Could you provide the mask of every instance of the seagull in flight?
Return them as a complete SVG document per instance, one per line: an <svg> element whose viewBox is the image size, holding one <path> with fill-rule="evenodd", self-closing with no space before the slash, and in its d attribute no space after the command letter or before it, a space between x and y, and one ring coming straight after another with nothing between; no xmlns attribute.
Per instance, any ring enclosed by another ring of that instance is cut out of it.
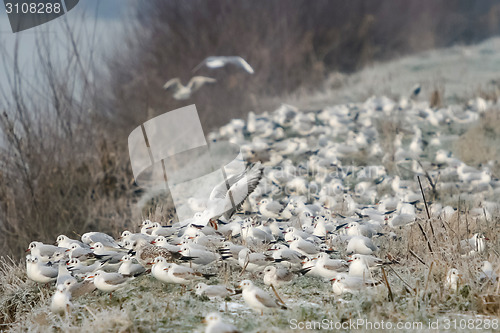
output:
<svg viewBox="0 0 500 333"><path fill-rule="evenodd" d="M253 74L254 70L242 57L238 56L210 56L205 59L193 69L193 72L197 71L200 68L205 65L209 68L220 68L225 66L228 64L232 64L243 69L248 73Z"/></svg>
<svg viewBox="0 0 500 333"><path fill-rule="evenodd" d="M175 78L171 79L164 84L163 89L172 91L174 99L179 100L185 100L190 98L192 94L206 84L211 84L216 82L216 79L202 76L193 76L186 86L182 85L182 84L179 78Z"/></svg>

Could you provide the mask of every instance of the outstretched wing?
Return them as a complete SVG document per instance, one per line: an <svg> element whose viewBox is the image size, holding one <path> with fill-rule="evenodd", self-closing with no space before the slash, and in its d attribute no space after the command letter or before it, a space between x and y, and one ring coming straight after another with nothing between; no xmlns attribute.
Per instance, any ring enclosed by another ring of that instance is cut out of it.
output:
<svg viewBox="0 0 500 333"><path fill-rule="evenodd" d="M216 79L208 77L200 76L195 76L189 81L188 86L191 90L193 92L197 90L202 86L205 84L211 84L216 82Z"/></svg>
<svg viewBox="0 0 500 333"><path fill-rule="evenodd" d="M179 78L174 78L172 79L171 79L164 84L163 89L168 90L172 88L174 88L176 91L181 85L181 83Z"/></svg>
<svg viewBox="0 0 500 333"><path fill-rule="evenodd" d="M242 57L237 56L235 57L231 57L230 61L234 64L241 67L246 71L251 74L255 73L254 72L254 69L249 65L247 61L242 58Z"/></svg>

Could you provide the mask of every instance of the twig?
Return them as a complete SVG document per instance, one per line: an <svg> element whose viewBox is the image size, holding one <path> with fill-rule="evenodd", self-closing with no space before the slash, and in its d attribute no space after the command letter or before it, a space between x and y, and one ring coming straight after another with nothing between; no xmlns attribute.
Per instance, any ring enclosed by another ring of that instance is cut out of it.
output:
<svg viewBox="0 0 500 333"><path fill-rule="evenodd" d="M389 300L390 301L392 302L394 300L393 297L392 291L387 278L385 271L383 267L381 267L381 269L384 281L386 285L388 290L388 294Z"/></svg>
<svg viewBox="0 0 500 333"><path fill-rule="evenodd" d="M245 264L240 274L241 277L245 271L247 266L248 266L250 258L249 260L249 253L247 253Z"/></svg>
<svg viewBox="0 0 500 333"><path fill-rule="evenodd" d="M432 261L430 266L428 274L427 279L424 290L423 295L424 298L425 296L426 290L427 290L430 277L430 273L431 274L434 263L434 261Z"/></svg>
<svg viewBox="0 0 500 333"><path fill-rule="evenodd" d="M410 291L414 290L410 285L403 280L391 266L386 266L389 267L394 274L405 284L407 288L409 288Z"/></svg>
<svg viewBox="0 0 500 333"><path fill-rule="evenodd" d="M420 176L417 176L417 179L419 184L423 199L426 210L427 215L428 219L431 229L431 231L434 237L435 237L434 229L433 229L430 212L429 211L428 205L426 200L424 191L421 183Z"/></svg>
<svg viewBox="0 0 500 333"><path fill-rule="evenodd" d="M410 249L409 250L410 254L411 254L419 261L423 264L423 265L428 266L415 252Z"/></svg>
<svg viewBox="0 0 500 333"><path fill-rule="evenodd" d="M282 304L286 306L286 304L281 298L277 292L277 291L272 283L271 285L270 285L273 291L278 299Z"/></svg>
<svg viewBox="0 0 500 333"><path fill-rule="evenodd" d="M433 253L433 251L429 240L424 230L420 224L420 223L417 222L417 224L419 227L424 237L427 242L428 247L430 252Z"/></svg>

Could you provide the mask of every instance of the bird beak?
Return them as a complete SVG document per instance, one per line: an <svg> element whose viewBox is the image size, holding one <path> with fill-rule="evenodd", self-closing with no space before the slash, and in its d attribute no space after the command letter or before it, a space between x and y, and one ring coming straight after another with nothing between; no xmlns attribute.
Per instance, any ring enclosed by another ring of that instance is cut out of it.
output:
<svg viewBox="0 0 500 333"><path fill-rule="evenodd" d="M336 278L334 278L329 281L333 281L332 282L336 280Z"/></svg>
<svg viewBox="0 0 500 333"><path fill-rule="evenodd" d="M348 262L352 262L354 260L350 259L348 260L346 261Z"/></svg>
<svg viewBox="0 0 500 333"><path fill-rule="evenodd" d="M491 240L489 238L485 237L485 240Z"/></svg>
<svg viewBox="0 0 500 333"><path fill-rule="evenodd" d="M157 242L153 240L152 242L151 240L151 244L155 244Z"/></svg>
<svg viewBox="0 0 500 333"><path fill-rule="evenodd" d="M65 252L69 252L70 250L71 249L66 249Z"/></svg>
<svg viewBox="0 0 500 333"><path fill-rule="evenodd" d="M89 248L93 250L94 248L95 247L91 247Z"/></svg>
<svg viewBox="0 0 500 333"><path fill-rule="evenodd" d="M25 252L29 252L31 250L29 248L25 250Z"/></svg>
<svg viewBox="0 0 500 333"><path fill-rule="evenodd" d="M89 278L94 278L96 276L92 275L90 276L87 277Z"/></svg>

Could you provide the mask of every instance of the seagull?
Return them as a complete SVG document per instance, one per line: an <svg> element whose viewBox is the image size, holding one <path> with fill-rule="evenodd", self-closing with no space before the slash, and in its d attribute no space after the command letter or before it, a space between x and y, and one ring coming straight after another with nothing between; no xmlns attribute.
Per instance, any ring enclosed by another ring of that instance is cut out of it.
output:
<svg viewBox="0 0 500 333"><path fill-rule="evenodd" d="M275 201L272 201L266 198L264 198L257 204L259 207L259 211L263 217L279 219L281 217L280 213L286 208L279 203Z"/></svg>
<svg viewBox="0 0 500 333"><path fill-rule="evenodd" d="M44 263L39 260L38 257L33 257L27 258L27 274L28 278L36 282L43 283L48 283L56 280L58 273L58 268L50 266L44 265Z"/></svg>
<svg viewBox="0 0 500 333"><path fill-rule="evenodd" d="M52 297L51 302L50 308L52 312L60 314L65 313L69 313L73 307L73 305L71 302L71 294L68 290L67 286L63 284L57 286L56 291Z"/></svg>
<svg viewBox="0 0 500 333"><path fill-rule="evenodd" d="M480 233L474 233L471 239L463 240L460 243L460 248L462 252L462 253L466 252L465 256L470 255L468 256L473 255L477 253L483 253L486 249L486 241L489 240L484 234Z"/></svg>
<svg viewBox="0 0 500 333"><path fill-rule="evenodd" d="M145 272L145 268L142 265L133 263L133 257L127 254L128 255L123 256L120 260L122 263L119 268L118 273L119 273L125 276L136 276L141 274Z"/></svg>
<svg viewBox="0 0 500 333"><path fill-rule="evenodd" d="M56 240L57 247L70 248L73 243L77 243L82 247L88 247L87 245L82 242L78 241L80 240L75 240L68 237L64 235L59 235Z"/></svg>
<svg viewBox="0 0 500 333"><path fill-rule="evenodd" d="M453 291L457 291L462 276L458 270L454 268L453 268L448 271L445 282L445 288Z"/></svg>
<svg viewBox="0 0 500 333"><path fill-rule="evenodd" d="M219 298L223 299L228 296L234 294L234 290L232 290L228 288L224 285L208 285L204 283L200 282L195 287L195 293L200 296L204 295L210 298Z"/></svg>
<svg viewBox="0 0 500 333"><path fill-rule="evenodd" d="M153 262L154 258L159 256L164 258L168 261L170 261L181 256L179 253L172 252L162 247L151 245L147 240L143 239L138 239L133 241L132 245L135 252L136 252L135 257L138 262L144 267L147 268L147 266Z"/></svg>
<svg viewBox="0 0 500 333"><path fill-rule="evenodd" d="M237 329L234 325L226 323L223 322L219 314L214 312L213 312L206 315L203 321L207 326L205 330L205 333L240 333L241 331Z"/></svg>
<svg viewBox="0 0 500 333"><path fill-rule="evenodd" d="M290 283L293 279L294 275L291 271L283 267L267 266L264 270L264 274L263 281L266 285L278 287L279 286Z"/></svg>
<svg viewBox="0 0 500 333"><path fill-rule="evenodd" d="M245 248L240 251L238 257L238 262L241 267L247 271L251 272L255 272L264 269L264 267L268 265L272 258L269 257L262 253L251 253L249 249Z"/></svg>
<svg viewBox="0 0 500 333"><path fill-rule="evenodd" d="M248 280L243 280L239 286L242 290L242 294L243 298L248 306L252 309L258 313L260 312L262 316L264 311L272 310L277 308L286 309L288 308L284 305L280 304L266 292L260 288L254 285L252 281Z"/></svg>
<svg viewBox="0 0 500 333"><path fill-rule="evenodd" d="M370 238L369 238L362 236L355 236L350 239L348 244L347 247L347 254L357 253L359 254L370 255L377 250L377 248L373 243Z"/></svg>
<svg viewBox="0 0 500 333"><path fill-rule="evenodd" d="M315 264L315 273L320 276L324 278L329 280L339 274L337 273L346 272L348 269L348 265L345 260L335 259L331 259L327 253L321 252L317 257Z"/></svg>
<svg viewBox="0 0 500 333"><path fill-rule="evenodd" d="M372 287L381 283L367 278L355 276L349 276L345 274L339 274L334 278L332 280L332 288L334 293L339 296L345 293L355 293L365 289L368 287Z"/></svg>
<svg viewBox="0 0 500 333"><path fill-rule="evenodd" d="M263 167L259 161L241 173L230 177L216 186L212 191L207 202L207 208L201 215L208 217L212 222L222 216L228 220L238 210L246 199L255 189L261 180L263 173Z"/></svg>
<svg viewBox="0 0 500 333"><path fill-rule="evenodd" d="M193 281L202 279L209 276L204 276L203 274L196 271L189 267L181 266L174 263L168 263L164 269L164 270L168 272L168 276L170 281L174 283L184 285L189 283Z"/></svg>
<svg viewBox="0 0 500 333"><path fill-rule="evenodd" d="M190 248L186 245L183 245L179 252L185 257L190 257L190 263L196 266L194 267L207 265L216 261L220 259L220 255L212 252L200 249L194 249Z"/></svg>
<svg viewBox="0 0 500 333"><path fill-rule="evenodd" d="M86 273L90 273L95 271L99 269L99 268L103 266L103 262L96 261L91 265L84 265L80 260L76 258L71 258L66 264L69 271L74 275L85 275Z"/></svg>
<svg viewBox="0 0 500 333"><path fill-rule="evenodd" d="M104 246L107 247L120 248L120 247L116 242L113 237L107 234L99 232L90 232L83 234L81 238L82 242L88 245L90 245L94 243L99 242Z"/></svg>
<svg viewBox="0 0 500 333"><path fill-rule="evenodd" d="M26 252L30 252L30 254L36 257L41 261L47 262L50 261L52 256L57 252L63 252L67 249L65 248L64 248L52 245L41 243L43 242L40 242L34 241L29 244L28 250L27 248Z"/></svg>
<svg viewBox="0 0 500 333"><path fill-rule="evenodd" d="M193 69L193 73L204 65L212 69L224 67L228 64L232 64L243 69L250 74L254 74L254 70L241 56L210 56L205 59Z"/></svg>
<svg viewBox="0 0 500 333"><path fill-rule="evenodd" d="M185 100L190 98L193 93L200 89L203 85L208 84L216 83L216 79L202 76L196 76L191 78L191 79L186 86L182 85L179 78L175 78L171 79L164 84L163 89L172 91L174 99L179 100Z"/></svg>
<svg viewBox="0 0 500 333"><path fill-rule="evenodd" d="M110 292L110 298L113 291L125 287L128 281L129 281L129 277L126 277L119 273L109 273L99 270L94 273L88 278L93 278L94 284L96 288L104 292Z"/></svg>

